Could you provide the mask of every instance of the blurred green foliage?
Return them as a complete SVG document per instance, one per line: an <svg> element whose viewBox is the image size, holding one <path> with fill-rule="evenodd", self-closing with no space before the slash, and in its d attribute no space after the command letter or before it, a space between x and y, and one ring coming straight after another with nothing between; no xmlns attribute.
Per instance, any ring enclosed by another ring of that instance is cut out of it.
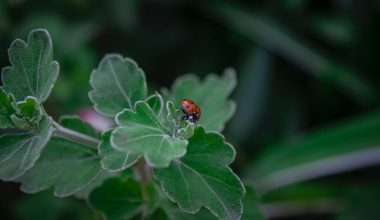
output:
<svg viewBox="0 0 380 220"><path fill-rule="evenodd" d="M15 37L25 39L30 30L37 28L47 28L52 36L54 48L54 57L61 63L60 78L46 107L50 115L73 114L90 105L87 94L90 87L88 82L91 71L105 54L115 52L131 57L144 67L150 86L158 90L163 86L168 87L177 76L191 71L202 77L210 72L221 72L226 66L235 68L238 75L238 86L234 98L237 102L237 111L226 130L227 140L237 146L237 158L234 169L255 186L258 201L265 215L274 219L376 219L380 214L378 202L380 198L379 189L380 184L378 163L358 167L355 160L346 161L347 165L339 172L332 173L328 170L309 170L309 175L316 177L294 181L279 188L263 192L259 186L261 173L274 176L279 169L323 161L332 156L343 156L353 148L357 153L380 146L380 141L376 134L380 134L378 112L380 91L380 61L380 1L339 0L319 1L286 0L276 1L238 1L141 0L90 1L86 0L52 1L5 0L0 2L0 67L9 65L6 51ZM55 198L49 193L26 195L19 192L12 183L0 183L0 219L99 219L101 216L93 216L83 201ZM377 151L370 158L380 158ZM313 172L325 174L316 176Z"/></svg>

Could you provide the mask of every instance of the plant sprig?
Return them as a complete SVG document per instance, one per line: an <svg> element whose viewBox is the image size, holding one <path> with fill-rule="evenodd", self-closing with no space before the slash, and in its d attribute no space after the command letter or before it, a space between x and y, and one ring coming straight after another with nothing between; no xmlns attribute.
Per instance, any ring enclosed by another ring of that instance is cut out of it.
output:
<svg viewBox="0 0 380 220"><path fill-rule="evenodd" d="M183 216L198 213L203 206L219 219L240 219L243 209L242 200L245 190L239 179L228 166L232 163L235 157L235 151L219 132L223 130L225 124L231 117L235 109L234 102L226 100L236 85L235 73L230 69L222 76L210 75L203 81L191 75L177 79L171 90L166 92L163 98L158 92L150 96L147 95L147 86L143 70L132 60L117 54L106 55L91 75L90 83L92 87L89 96L97 112L115 120L116 126L101 134L89 124L76 117L62 117L60 123L53 120L43 108L43 104L49 96L58 76L59 64L53 60L53 47L49 33L45 30L38 29L30 32L27 43L17 38L8 50L11 66L3 68L2 75L3 86L0 90L0 127L2 134L0 138L0 180L21 182L21 190L30 193L35 193L53 187L55 195L61 197L73 195L86 199L108 219L130 218L139 216L148 219L158 215L175 216L169 212L174 209L184 212ZM202 111L202 120L196 125L182 120L176 105L183 98L191 98L201 105ZM179 207L173 206L168 200L174 201ZM136 175L131 174L131 167Z"/></svg>

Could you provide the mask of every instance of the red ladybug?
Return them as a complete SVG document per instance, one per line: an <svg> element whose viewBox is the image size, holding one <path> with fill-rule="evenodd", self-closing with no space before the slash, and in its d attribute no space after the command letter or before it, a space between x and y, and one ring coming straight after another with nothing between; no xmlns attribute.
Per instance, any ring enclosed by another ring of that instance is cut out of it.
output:
<svg viewBox="0 0 380 220"><path fill-rule="evenodd" d="M181 109L184 114L182 117L186 120L192 123L195 123L200 120L201 116L201 111L198 105L194 103L195 102L189 99L185 99L181 101L182 107Z"/></svg>

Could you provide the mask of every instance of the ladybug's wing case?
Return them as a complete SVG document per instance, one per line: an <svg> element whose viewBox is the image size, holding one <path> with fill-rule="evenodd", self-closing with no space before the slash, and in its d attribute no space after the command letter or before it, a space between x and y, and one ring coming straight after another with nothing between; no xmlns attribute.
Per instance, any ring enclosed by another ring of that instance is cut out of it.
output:
<svg viewBox="0 0 380 220"><path fill-rule="evenodd" d="M201 117L201 110L198 105L197 107L196 105L196 111L198 114L198 121Z"/></svg>

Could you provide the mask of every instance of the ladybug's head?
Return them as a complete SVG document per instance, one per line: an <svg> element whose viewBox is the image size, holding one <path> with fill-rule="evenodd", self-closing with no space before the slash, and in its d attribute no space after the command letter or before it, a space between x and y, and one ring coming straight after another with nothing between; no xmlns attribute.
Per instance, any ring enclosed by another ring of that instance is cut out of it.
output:
<svg viewBox="0 0 380 220"><path fill-rule="evenodd" d="M185 111L191 111L189 110L193 108L192 107L194 104L195 103L191 100L189 99L185 99L181 101L182 106Z"/></svg>

